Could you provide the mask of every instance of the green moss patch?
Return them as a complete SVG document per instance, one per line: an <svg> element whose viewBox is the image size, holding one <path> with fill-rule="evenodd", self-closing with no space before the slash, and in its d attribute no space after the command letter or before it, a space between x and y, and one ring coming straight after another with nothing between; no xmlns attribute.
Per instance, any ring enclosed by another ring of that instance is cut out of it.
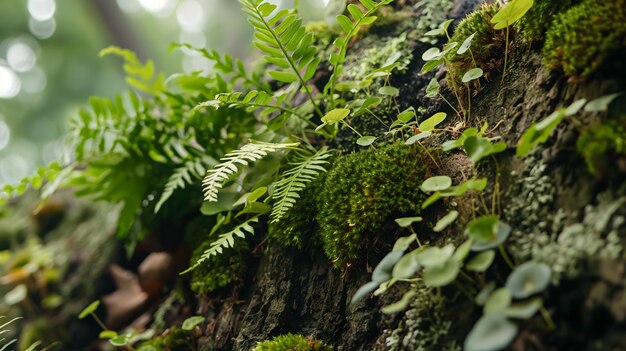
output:
<svg viewBox="0 0 626 351"><path fill-rule="evenodd" d="M332 347L325 345L323 342L306 338L301 335L288 333L290 334L278 336L270 340L259 343L252 351L331 351Z"/></svg>
<svg viewBox="0 0 626 351"><path fill-rule="evenodd" d="M425 174L431 161L415 145L409 146L397 144L377 149L370 149L337 159L334 166L328 173L319 199L317 220L319 224L319 234L327 256L339 266L357 258L362 249L377 238L394 234L382 230L392 219L418 213L424 194L419 190L419 186L425 178Z"/></svg>
<svg viewBox="0 0 626 351"><path fill-rule="evenodd" d="M546 36L546 41L543 49L543 53L547 66L553 69L561 70L569 76L585 77L597 71L613 58L619 62L624 62L618 55L626 52L626 0L605 1L593 0L587 0L557 16Z"/></svg>

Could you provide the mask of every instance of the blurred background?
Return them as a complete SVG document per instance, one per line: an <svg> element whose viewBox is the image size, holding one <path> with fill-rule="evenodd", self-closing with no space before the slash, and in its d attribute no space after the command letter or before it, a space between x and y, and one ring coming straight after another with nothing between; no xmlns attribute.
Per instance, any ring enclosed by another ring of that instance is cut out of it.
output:
<svg viewBox="0 0 626 351"><path fill-rule="evenodd" d="M252 31L241 12L238 1L229 0L0 0L0 185L15 183L41 165L57 160L62 152L66 120L93 95L109 97L125 89L120 62L112 57L98 58L98 52L111 44L134 50L142 60L153 59L159 71L169 74L182 71L211 70L211 62L190 51L168 51L172 43L188 43L196 47L206 47L244 59L250 55ZM329 6L334 0L295 0L303 15L310 20L324 19ZM279 6L294 6L294 0L272 0Z"/></svg>

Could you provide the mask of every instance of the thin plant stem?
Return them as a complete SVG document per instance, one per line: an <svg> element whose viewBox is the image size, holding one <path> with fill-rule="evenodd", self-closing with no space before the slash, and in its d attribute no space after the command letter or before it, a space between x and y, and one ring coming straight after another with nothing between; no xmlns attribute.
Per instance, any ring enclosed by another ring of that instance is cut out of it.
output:
<svg viewBox="0 0 626 351"><path fill-rule="evenodd" d="M509 38L509 26L507 22L506 32L505 49L505 59L502 77L501 80L501 85L502 83L503 85L507 67L508 56Z"/></svg>
<svg viewBox="0 0 626 351"><path fill-rule="evenodd" d="M503 245L501 244L498 246L499 250L499 251L505 262L509 267L510 269L514 270L515 268L515 266L506 252Z"/></svg>
<svg viewBox="0 0 626 351"><path fill-rule="evenodd" d="M469 85L470 84L466 84L467 89L468 93L468 99L467 120L469 121L471 118L471 93Z"/></svg>
<svg viewBox="0 0 626 351"><path fill-rule="evenodd" d="M456 114L460 116L460 114L458 110L440 93L436 93L448 104L448 106L454 110Z"/></svg>
<svg viewBox="0 0 626 351"><path fill-rule="evenodd" d="M542 303L540 308L540 312L549 330L555 330L555 325L551 317L549 312Z"/></svg>

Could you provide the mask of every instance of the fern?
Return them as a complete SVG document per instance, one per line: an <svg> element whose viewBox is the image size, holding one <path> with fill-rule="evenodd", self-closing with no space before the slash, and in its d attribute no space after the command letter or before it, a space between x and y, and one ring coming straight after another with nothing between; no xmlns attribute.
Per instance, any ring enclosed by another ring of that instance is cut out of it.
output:
<svg viewBox="0 0 626 351"><path fill-rule="evenodd" d="M358 0L366 10L364 13L357 5L352 4L348 5L347 9L353 19L352 21L347 15L341 15L337 16L337 20L345 34L343 37L337 38L333 44L338 51L330 55L329 61L333 66L333 72L329 81L323 91L330 97L332 101L335 88L335 84L338 78L343 72L343 64L345 61L347 48L353 37L357 35L362 25L370 25L375 22L377 18L374 13L384 6L395 0L381 0L379 3L372 0Z"/></svg>
<svg viewBox="0 0 626 351"><path fill-rule="evenodd" d="M235 59L227 53L221 56L217 50L208 50L204 48L195 48L189 44L181 43L183 44L172 44L169 49L173 49L182 47L194 51L198 53L207 59L214 62L213 69L225 75L229 75L229 82L234 85L241 80L244 86L253 87L263 90L270 90L268 83L262 81L261 75L255 72L249 73L244 64L240 59L236 58Z"/></svg>
<svg viewBox="0 0 626 351"><path fill-rule="evenodd" d="M255 32L254 45L266 54L265 59L268 62L277 66L277 70L272 70L267 73L279 82L290 83L299 82L321 118L322 114L312 96L310 87L306 84L314 75L321 60L318 56L316 47L312 45L314 41L313 33L306 33L302 18L298 18L294 10L284 9L277 12L271 16L278 6L259 0L239 0L243 7L243 11L251 17L247 20L253 25Z"/></svg>
<svg viewBox="0 0 626 351"><path fill-rule="evenodd" d="M249 112L253 112L258 110L262 110L260 114L262 116L268 115L279 111L277 118L284 120L293 115L315 128L317 126L307 118L296 110L281 106L287 97L287 94L273 95L263 91L252 90L244 96L239 92L218 94L214 100L204 102L198 105L196 109L207 107L213 107L217 109L223 106L231 108L244 108Z"/></svg>
<svg viewBox="0 0 626 351"><path fill-rule="evenodd" d="M8 351L9 347L17 342L17 339L8 339L2 335L11 332L7 328L13 323L17 320L21 319L21 317L16 317L0 325L0 351ZM28 347L25 351L35 351L36 349L41 343L39 340ZM0 320L4 318L4 316L0 316Z"/></svg>
<svg viewBox="0 0 626 351"><path fill-rule="evenodd" d="M99 55L101 57L112 54L123 58L125 62L123 69L127 75L126 82L137 89L144 92L155 95L165 91L165 81L163 73L155 73L155 67L153 61L149 60L144 64L137 58L136 54L132 51L114 46L110 46L100 51Z"/></svg>
<svg viewBox="0 0 626 351"><path fill-rule="evenodd" d="M312 155L301 157L296 162L290 163L293 167L282 174L281 179L275 183L275 189L271 197L276 200L271 213L272 223L279 222L288 210L293 207L300 195L298 194L305 188L308 183L316 178L320 172L325 172L326 170L323 166L330 163L326 160L332 156L332 152L325 148Z"/></svg>
<svg viewBox="0 0 626 351"><path fill-rule="evenodd" d="M224 248L232 248L234 244L235 236L242 238L246 238L246 233L253 235L254 233L254 229L250 223L257 223L260 215L257 215L247 220L230 231L226 233L219 235L219 239L210 244L210 248L204 252L200 258L190 267L180 274L187 273L195 269L212 256L222 253Z"/></svg>
<svg viewBox="0 0 626 351"><path fill-rule="evenodd" d="M219 190L228 179L239 170L237 164L247 166L249 162L253 162L281 149L293 148L299 145L299 143L279 143L277 144L271 143L252 142L245 145L240 149L228 154L221 159L222 163L218 164L215 168L208 171L202 183L204 192L205 200L209 201L216 202Z"/></svg>
<svg viewBox="0 0 626 351"><path fill-rule="evenodd" d="M62 168L57 162L53 162L47 166L38 167L37 173L23 178L18 184L14 185L7 184L0 188L0 205L5 204L10 199L21 195L30 188L37 190L43 189L42 198L44 200L58 187L58 183L63 180L67 174L68 170L71 171L73 167Z"/></svg>
<svg viewBox="0 0 626 351"><path fill-rule="evenodd" d="M159 200L155 206L155 214L159 211L161 207L173 194L178 189L183 189L188 184L192 184L195 177L198 180L206 171L207 166L212 163L210 158L206 157L202 157L191 161L187 161L183 166L175 169L172 175L168 179L162 194Z"/></svg>

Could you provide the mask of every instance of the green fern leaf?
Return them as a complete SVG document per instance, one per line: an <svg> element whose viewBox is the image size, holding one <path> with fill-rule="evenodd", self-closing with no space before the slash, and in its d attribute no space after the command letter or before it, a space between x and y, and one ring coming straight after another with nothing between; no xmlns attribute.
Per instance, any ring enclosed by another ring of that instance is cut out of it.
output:
<svg viewBox="0 0 626 351"><path fill-rule="evenodd" d="M282 149L286 149L296 147L300 143L270 143L252 142L245 145L240 149L232 152L226 155L221 159L222 163L219 164L212 169L208 171L202 183L204 192L205 200L216 202L219 190L230 177L239 171L238 165L247 166L249 162L254 162L272 153Z"/></svg>
<svg viewBox="0 0 626 351"><path fill-rule="evenodd" d="M212 256L215 255L221 254L225 248L232 248L236 237L245 238L247 233L253 236L254 232L254 229L251 224L258 222L259 216L261 215L257 215L237 226L232 230L226 233L219 235L219 238L210 245L209 249L205 251L202 255L193 265L180 274L188 273L196 268Z"/></svg>
<svg viewBox="0 0 626 351"><path fill-rule="evenodd" d="M187 161L182 167L176 168L166 183L164 190L159 200L155 206L155 214L159 211L161 207L173 194L178 189L183 189L188 184L192 184L195 178L196 179L202 178L202 174L204 174L208 166L213 163L211 158L205 157L191 161Z"/></svg>
<svg viewBox="0 0 626 351"><path fill-rule="evenodd" d="M333 44L336 48L336 52L331 54L329 61L334 67L332 75L324 89L324 93L332 97L335 89L335 84L338 78L343 72L343 64L345 60L348 45L357 34L363 25L370 25L375 22L377 18L374 14L382 7L394 1L395 0L382 0L378 2L371 0L358 0L361 4L367 10L364 12L357 6L353 4L348 5L347 9L352 17L352 21L347 15L341 15L337 16L337 20L342 29L345 33L343 37L337 38Z"/></svg>
<svg viewBox="0 0 626 351"><path fill-rule="evenodd" d="M293 207L300 195L299 195L305 188L308 183L313 180L322 172L326 171L324 165L330 163L326 160L332 156L332 151L324 148L312 155L300 156L296 162L289 163L293 167L283 173L280 180L275 183L275 188L272 197L276 202L273 207L271 215L272 218L271 223L279 222L288 210Z"/></svg>
<svg viewBox="0 0 626 351"><path fill-rule="evenodd" d="M265 59L268 63L275 65L278 69L267 72L270 76L280 82L289 83L299 82L302 86L319 114L322 115L311 94L311 90L307 83L313 76L321 60L317 53L317 49L313 44L314 38L312 33L306 33L302 18L299 18L294 10L285 9L275 12L277 6L260 0L239 0L243 7L243 11L249 16L248 22L255 28L254 45L266 54Z"/></svg>
<svg viewBox="0 0 626 351"><path fill-rule="evenodd" d="M289 94L285 94L273 95L264 91L253 90L244 95L240 92L228 93L224 93L216 95L215 99L201 103L194 109L198 110L207 107L212 107L218 110L220 107L237 108L243 108L250 112L261 110L261 115L267 115L278 112L277 118L284 120L291 116L295 116L313 127L317 127L312 121L303 114L294 109L288 108L283 105Z"/></svg>
<svg viewBox="0 0 626 351"><path fill-rule="evenodd" d="M141 91L155 95L166 91L164 73L155 73L154 61L149 60L144 64L138 59L135 53L127 49L123 49L115 46L110 46L100 51L99 55L101 57L112 54L121 57L125 63L123 67L124 70L127 75L126 80L129 85Z"/></svg>

